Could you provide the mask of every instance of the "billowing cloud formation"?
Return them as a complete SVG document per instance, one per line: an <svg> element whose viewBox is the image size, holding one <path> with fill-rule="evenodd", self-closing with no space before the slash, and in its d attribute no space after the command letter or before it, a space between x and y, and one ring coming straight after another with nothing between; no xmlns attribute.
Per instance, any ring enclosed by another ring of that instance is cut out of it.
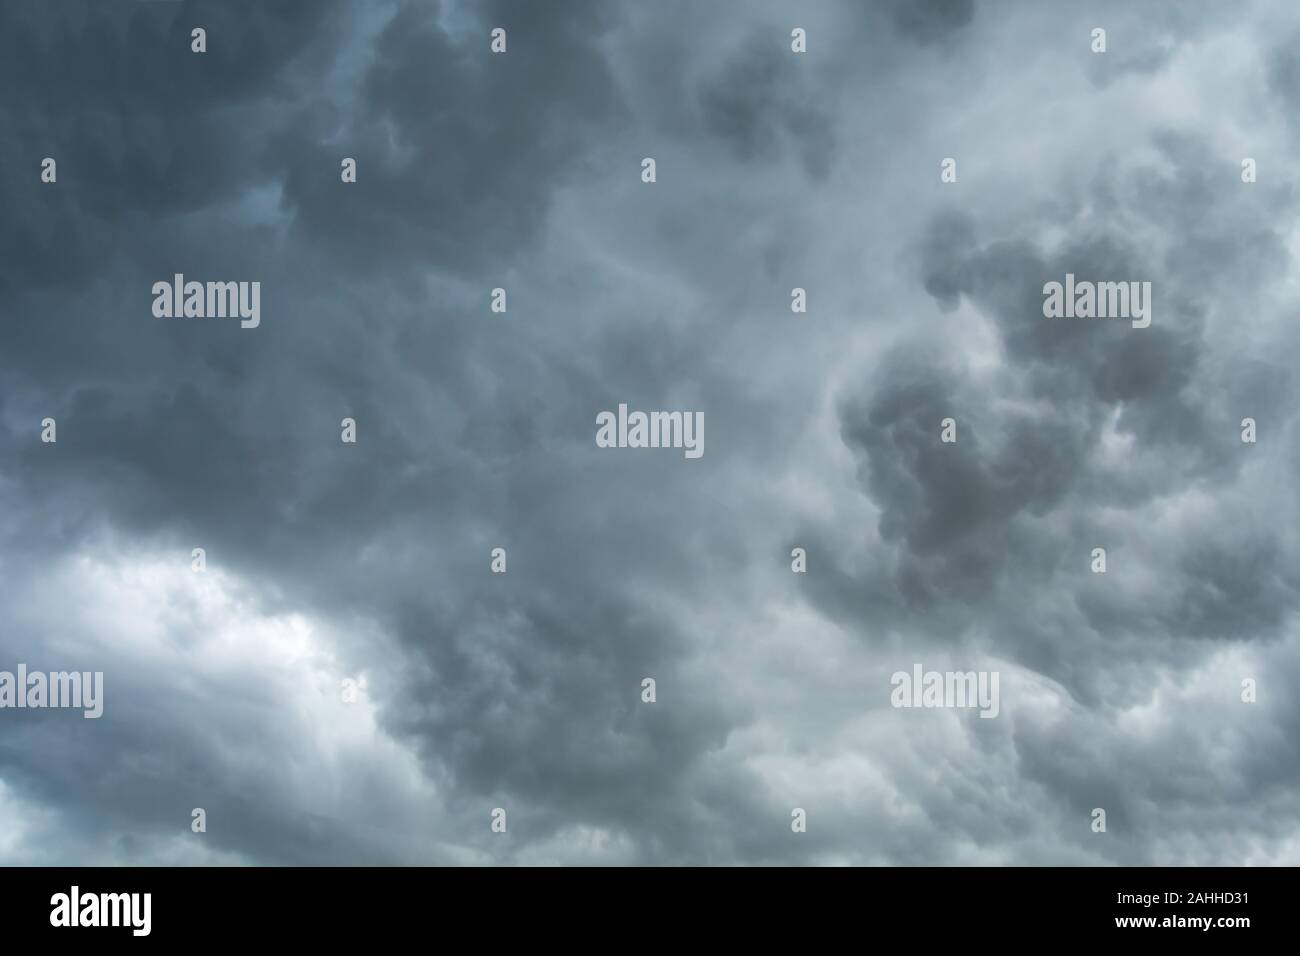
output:
<svg viewBox="0 0 1300 956"><path fill-rule="evenodd" d="M1244 11L1174 1L1067 12L1032 3L740 4L523 3L19 4L0 5L0 235L3 347L0 351L0 668L103 670L106 713L0 709L0 861L19 863L1296 863L1300 850L1293 682L1298 677L1294 393L1297 182L1293 5L1259 1ZM704 412L706 455L596 448L595 414L618 406ZM262 323L153 317L150 287L174 276L261 282ZM1065 277L1152 283L1153 324L1044 318L1042 287ZM892 672L998 670L1001 713L891 707ZM808 313L790 312L792 288L807 289ZM1108 53L1090 52L1093 27L1107 29ZM208 53L190 52L192 28L206 28ZM791 573L793 547L807 549L808 573ZM507 30L507 53L489 51L492 28ZM344 417L357 421L357 444L338 440ZM495 547L507 549L507 574L488 569ZM656 158L657 183L641 182L642 158ZM495 287L507 289L508 312L488 309ZM957 160L957 182L940 182L942 159Z"/></svg>

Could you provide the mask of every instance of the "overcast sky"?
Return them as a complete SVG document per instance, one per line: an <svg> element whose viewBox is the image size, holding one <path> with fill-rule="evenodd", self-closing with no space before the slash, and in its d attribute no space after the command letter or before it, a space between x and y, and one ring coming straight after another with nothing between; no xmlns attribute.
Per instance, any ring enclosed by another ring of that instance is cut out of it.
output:
<svg viewBox="0 0 1300 956"><path fill-rule="evenodd" d="M0 709L0 862L14 864L1300 864L1300 548L1297 294L1300 290L1300 9L1294 2L873 0L858 2L176 2L0 0L0 669L103 671L104 717L67 710ZM1042 284L1065 277L1152 282L1152 324L1044 318ZM618 407L703 412L705 454L596 447L595 415ZM261 323L153 316L151 286L174 276L261 282ZM890 675L914 667L1000 673L1001 711L892 708ZM341 681L365 678L359 701L342 702ZM508 312L489 311L492 288L507 289ZM808 313L791 312L793 287L807 289ZM488 49L493 27L507 30L506 54ZM343 157L356 158L357 183L340 182ZM192 28L207 30L207 53L191 53ZM356 419L356 444L339 440L343 417ZM942 418L957 421L958 441L940 442ZM57 160L57 182L41 182L42 158Z"/></svg>

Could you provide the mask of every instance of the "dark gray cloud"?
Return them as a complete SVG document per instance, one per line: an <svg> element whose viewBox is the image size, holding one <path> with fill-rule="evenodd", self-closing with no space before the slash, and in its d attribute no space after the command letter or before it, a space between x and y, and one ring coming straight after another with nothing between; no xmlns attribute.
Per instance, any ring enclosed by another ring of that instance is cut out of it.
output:
<svg viewBox="0 0 1300 956"><path fill-rule="evenodd" d="M816 96L812 95L797 63L779 33L769 27L753 36L718 72L703 83L698 94L703 127L724 141L735 158L743 162L777 159L791 145L797 150L809 174L824 179L836 153L832 120Z"/></svg>
<svg viewBox="0 0 1300 956"><path fill-rule="evenodd" d="M1101 5L1093 20L1031 4L831 4L793 13L785 4L138 4L0 4L0 301L4 302L0 366L0 665L104 670L106 716L0 710L0 861L83 863L1294 863L1295 705L1279 689L1296 674L1295 419L1292 383L1296 185L1282 158L1296 145L1280 37L1296 27L1286 5L1258 3L1256 22L1195 5ZM890 708L889 676L913 665L1002 671L1001 717ZM1043 319L1041 285L1065 275L1153 282L1153 326ZM618 405L705 411L705 457L595 447L595 414ZM152 317L150 285L174 275L262 282L262 325ZM1203 79L1207 64L1240 72L1240 104ZM1117 56L1088 53L1090 26L1106 25ZM1109 837L1088 832L1094 806L1109 808ZM340 701L341 680L365 677L358 704ZM1240 182L1243 155L1261 158L1259 183ZM959 183L939 183L939 160L957 156ZM508 809L508 836L489 832L491 808ZM192 26L208 29L208 54L188 51ZM1242 677L1260 681L1258 704L1239 702ZM1108 574L1088 571L1095 546L1109 549ZM490 53L488 31L507 29L508 54ZM58 159L58 183L39 182L42 157ZM358 159L358 183L339 182L342 157ZM789 312L793 287L808 289L809 313ZM508 549L508 573L489 573L492 548ZM794 546L808 549L808 575L790 573ZM208 809L208 833L190 833L191 808ZM940 444L938 423L957 419L958 444ZM338 441L343 417L358 421L357 445ZM643 156L657 158L659 182L639 181ZM495 286L508 289L509 312L488 311ZM794 26L808 30L808 53L789 51ZM1238 438L1245 416L1259 422L1256 446ZM208 574L190 572L193 547L207 549ZM39 442L44 417L58 420L58 443ZM808 833L790 832L792 808L808 810ZM656 678L658 702L640 702L642 678Z"/></svg>
<svg viewBox="0 0 1300 956"><path fill-rule="evenodd" d="M946 38L959 31L969 23L974 15L976 6L974 0L919 0L915 3L902 0L892 0L887 5L889 15L900 34L922 44L930 43Z"/></svg>

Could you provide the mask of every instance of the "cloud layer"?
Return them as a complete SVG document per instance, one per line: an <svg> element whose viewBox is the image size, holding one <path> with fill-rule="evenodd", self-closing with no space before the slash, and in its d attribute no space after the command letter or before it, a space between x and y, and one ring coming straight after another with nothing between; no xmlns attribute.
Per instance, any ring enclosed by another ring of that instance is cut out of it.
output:
<svg viewBox="0 0 1300 956"><path fill-rule="evenodd" d="M1105 2L1084 13L1029 2L699 3L135 3L0 4L0 296L0 668L103 670L106 714L0 709L0 863L217 864L1276 864L1300 862L1297 609L1296 330L1300 13L1289 3ZM706 455L596 448L595 415L618 406L704 411ZM1153 283L1153 325L1044 319L1042 286L1065 276ZM1001 715L890 707L891 673L925 668L1001 672ZM152 317L150 287L174 276L262 283L262 323ZM341 681L365 679L356 704L340 700ZM357 444L339 442L343 417L357 420ZM807 289L808 313L790 312L792 288ZM491 28L507 30L508 52L489 51ZM494 287L508 290L508 313L488 309ZM495 547L509 552L506 575L488 570ZM208 53L190 52L192 28L206 28ZM808 573L791 573L793 547L807 549ZM1093 548L1107 548L1107 574L1089 570ZM40 182L42 158L57 159L57 183ZM342 158L357 159L357 183L340 182ZM943 158L957 159L958 182L939 181ZM508 810L507 834L490 831L494 807ZM807 30L807 53L790 52L792 28ZM1257 160L1258 182L1242 183L1242 158ZM190 832L194 807L207 810L207 833ZM938 440L945 417L957 421L957 443Z"/></svg>

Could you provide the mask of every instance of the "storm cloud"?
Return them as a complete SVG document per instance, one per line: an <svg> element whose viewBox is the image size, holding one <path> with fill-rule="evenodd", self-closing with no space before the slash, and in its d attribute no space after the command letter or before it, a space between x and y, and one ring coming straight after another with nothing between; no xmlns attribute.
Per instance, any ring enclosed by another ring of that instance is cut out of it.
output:
<svg viewBox="0 0 1300 956"><path fill-rule="evenodd" d="M1300 860L1297 609L1296 249L1296 8L1260 0L1230 14L1213 2L1097 3L1086 12L1033 3L524 2L0 3L0 668L104 671L105 714L0 709L0 863L81 864L1293 864ZM1043 285L1065 277L1153 284L1153 324L1045 318ZM891 707L890 674L925 668L1001 673L1001 714ZM702 411L707 453L596 447L596 414L619 407ZM262 322L153 316L150 288L175 276L260 282ZM207 30L207 53L190 52L193 28Z"/></svg>

